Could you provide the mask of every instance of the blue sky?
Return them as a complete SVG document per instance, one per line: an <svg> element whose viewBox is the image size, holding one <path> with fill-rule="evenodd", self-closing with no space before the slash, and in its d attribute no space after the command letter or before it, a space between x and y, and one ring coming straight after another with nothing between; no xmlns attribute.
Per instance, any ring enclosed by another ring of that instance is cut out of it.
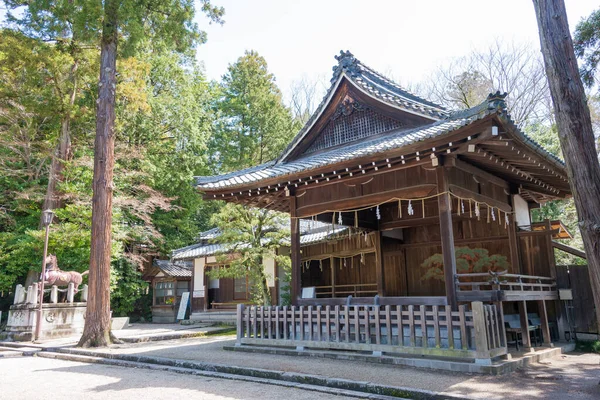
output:
<svg viewBox="0 0 600 400"><path fill-rule="evenodd" d="M485 48L498 38L509 41L530 43L539 49L539 41L533 4L531 0L484 1L480 0L371 0L367 1L351 0L213 0L213 4L225 6L225 25L209 25L204 17L197 18L200 27L208 32L208 42L198 48L198 60L203 62L209 79L218 79L225 73L227 66L249 49L255 50L265 57L281 89L287 94L292 82L303 77L310 79L329 79L335 56L341 50L349 50L364 63L404 83L413 83L425 79L437 67L452 58L465 55L475 48ZM579 20L600 6L597 0L565 0L571 31Z"/></svg>

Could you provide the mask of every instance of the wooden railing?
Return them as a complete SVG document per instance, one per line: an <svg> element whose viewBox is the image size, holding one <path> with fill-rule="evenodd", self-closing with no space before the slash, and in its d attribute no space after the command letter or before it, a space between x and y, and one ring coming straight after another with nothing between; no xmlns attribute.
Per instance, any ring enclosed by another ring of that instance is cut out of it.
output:
<svg viewBox="0 0 600 400"><path fill-rule="evenodd" d="M238 305L237 314L237 344L304 347L322 349L333 349L457 357L482 360L486 362L497 355L506 354L506 342L502 334L502 313L495 306L474 302L470 311L466 305L461 305L457 311L451 311L450 306L426 305L379 305L262 307Z"/></svg>
<svg viewBox="0 0 600 400"><path fill-rule="evenodd" d="M349 284L330 286L332 285L324 286L315 286L317 297L322 298L334 297L334 295L337 297L345 297L349 296L358 297L375 296L377 293L377 284L375 283L369 284Z"/></svg>
<svg viewBox="0 0 600 400"><path fill-rule="evenodd" d="M471 301L475 300L484 301L507 301L530 300L550 300L557 299L556 282L554 278L537 276L510 274L506 271L496 272L490 271L486 273L455 274L455 279L458 301Z"/></svg>

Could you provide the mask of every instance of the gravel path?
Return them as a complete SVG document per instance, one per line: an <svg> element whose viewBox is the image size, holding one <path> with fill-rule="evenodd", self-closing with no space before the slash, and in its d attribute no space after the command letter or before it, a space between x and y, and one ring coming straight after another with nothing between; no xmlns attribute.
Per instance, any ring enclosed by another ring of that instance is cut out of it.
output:
<svg viewBox="0 0 600 400"><path fill-rule="evenodd" d="M144 370L32 357L0 359L0 399L68 400L85 398L86 400L137 399L151 400L182 399L205 399L209 400L242 399L272 400L339 399L341 397L297 389L254 383L185 375L162 371Z"/></svg>
<svg viewBox="0 0 600 400"><path fill-rule="evenodd" d="M134 354L192 360L231 365L261 368L326 376L338 378L373 382L381 384L416 388L483 399L506 399L517 400L544 399L555 400L572 399L577 400L600 399L600 356L591 354L575 354L563 355L561 359L538 364L525 370L502 376L487 376L418 369L408 367L384 365L355 361L345 361L317 358L247 353L226 351L221 348L225 345L233 345L232 337L205 338L177 340L151 343L118 345L100 351L128 354Z"/></svg>

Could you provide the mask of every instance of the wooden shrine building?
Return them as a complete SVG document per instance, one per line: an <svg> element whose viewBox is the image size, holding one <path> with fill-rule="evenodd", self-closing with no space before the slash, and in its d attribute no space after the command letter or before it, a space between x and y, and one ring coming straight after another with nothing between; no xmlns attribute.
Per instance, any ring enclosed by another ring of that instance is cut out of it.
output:
<svg viewBox="0 0 600 400"><path fill-rule="evenodd" d="M238 335L243 344L269 340L278 344L333 348L438 354L441 347L448 355L486 360L506 352L505 316L519 312L521 328L527 333L532 309L538 315L545 343L550 343L549 316L554 319L556 291L552 235L557 233L550 222L531 228L530 209L546 201L568 197L570 190L564 164L519 130L506 111L505 94L491 94L481 105L456 113L406 91L359 61L347 51L339 54L329 90L308 122L276 161L220 176L195 178L197 187L208 198L290 213L293 308L240 308ZM332 243L324 243L300 250L299 220L315 220L357 228L351 234ZM316 298L302 298L303 288L316 288ZM485 326L485 336L477 336L478 325ZM529 335L524 334L523 345L530 346Z"/></svg>

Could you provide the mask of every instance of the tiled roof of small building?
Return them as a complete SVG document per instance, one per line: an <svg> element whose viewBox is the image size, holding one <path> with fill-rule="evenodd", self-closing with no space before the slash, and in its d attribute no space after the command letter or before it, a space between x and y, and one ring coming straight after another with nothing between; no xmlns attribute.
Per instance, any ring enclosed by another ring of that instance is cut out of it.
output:
<svg viewBox="0 0 600 400"><path fill-rule="evenodd" d="M156 267L166 275L174 277L191 277L192 273L193 265L191 261L181 261L159 260L154 260L154 266Z"/></svg>
<svg viewBox="0 0 600 400"><path fill-rule="evenodd" d="M304 220L300 220L300 245L306 245L311 244L334 238L348 231L349 227L340 225L333 226L330 224L318 221ZM172 260L187 260L200 257L211 256L221 253L227 252L227 246L219 243L208 243L202 240L201 242L172 251ZM209 231L204 232L200 234L200 238L207 232L211 232L212 240L217 240L220 233L218 228L214 228Z"/></svg>

